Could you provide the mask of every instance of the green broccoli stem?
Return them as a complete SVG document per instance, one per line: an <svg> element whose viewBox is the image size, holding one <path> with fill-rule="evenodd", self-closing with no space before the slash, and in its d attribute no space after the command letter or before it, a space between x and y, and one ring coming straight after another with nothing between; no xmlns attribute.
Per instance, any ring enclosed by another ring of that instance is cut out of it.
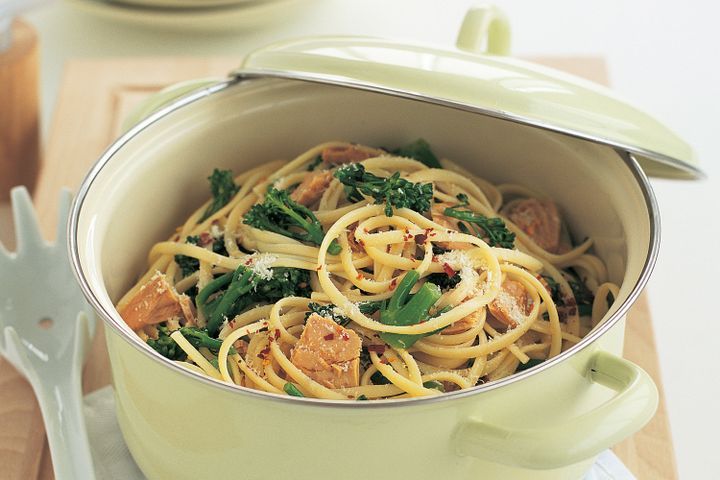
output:
<svg viewBox="0 0 720 480"><path fill-rule="evenodd" d="M192 327L180 327L180 332L195 348L205 347L216 354L219 351L223 341L209 336L205 331ZM233 347L231 347L229 353L232 354L236 353Z"/></svg>
<svg viewBox="0 0 720 480"><path fill-rule="evenodd" d="M413 270L408 272L398 285L396 290L389 302L387 308L381 311L380 318L381 323L388 325L406 326L418 324L427 320L429 311L441 296L441 291L439 287L427 281L406 303L412 289L419 279L419 273ZM382 332L379 336L393 347L406 349L413 345L418 339L433 333L421 334L401 334Z"/></svg>
<svg viewBox="0 0 720 480"><path fill-rule="evenodd" d="M256 279L253 271L240 266L234 273L232 281L219 302L212 312L208 320L207 327L208 333L212 336L216 336L222 323L226 318L234 303L243 295L248 293L253 287Z"/></svg>
<svg viewBox="0 0 720 480"><path fill-rule="evenodd" d="M205 308L209 297L227 285L232 281L235 272L229 272L209 282L196 296L196 306L204 312L202 313L209 313Z"/></svg>

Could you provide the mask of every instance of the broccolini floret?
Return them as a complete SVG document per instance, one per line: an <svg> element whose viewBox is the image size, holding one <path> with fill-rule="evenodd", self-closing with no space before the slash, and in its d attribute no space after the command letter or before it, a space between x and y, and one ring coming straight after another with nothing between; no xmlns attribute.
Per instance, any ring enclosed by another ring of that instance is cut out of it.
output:
<svg viewBox="0 0 720 480"><path fill-rule="evenodd" d="M166 326L162 325L157 327L158 333L158 339L148 338L146 342L149 346L165 357L171 360L186 360L186 355L185 353L170 336L170 332Z"/></svg>
<svg viewBox="0 0 720 480"><path fill-rule="evenodd" d="M175 261L181 270L183 278L192 274L199 269L199 261L193 257L182 255L175 255ZM213 239L212 248L212 252L224 255L228 254L225 249L224 240L221 238ZM186 239L186 243L195 245L199 245L201 241L201 236L188 236Z"/></svg>
<svg viewBox="0 0 720 480"><path fill-rule="evenodd" d="M461 203L455 206L446 208L443 213L446 216L455 218L461 221L458 226L459 230L464 233L471 233L481 238L485 239L490 246L497 246L510 249L514 248L515 234L509 230L502 219L498 217L490 218L465 208L467 204L467 198L464 194L457 196ZM472 233L465 224L465 223L472 227Z"/></svg>
<svg viewBox="0 0 720 480"><path fill-rule="evenodd" d="M433 187L431 183L414 183L402 178L399 171L386 178L377 176L366 171L363 165L359 163L352 163L337 169L334 175L339 181L345 185L345 192L349 201L357 202L362 200L364 195L374 198L376 204L385 203L385 214L390 218L393 214L393 208L407 208L420 213L427 212L430 208L433 195Z"/></svg>
<svg viewBox="0 0 720 480"><path fill-rule="evenodd" d="M212 173L208 178L213 199L201 218L200 221L204 221L227 204L240 189L234 182L231 170L224 170L214 169Z"/></svg>
<svg viewBox="0 0 720 480"><path fill-rule="evenodd" d="M157 327L158 333L158 339L148 338L147 343L160 354L172 360L186 360L186 354L170 336L170 331L166 326L162 325ZM207 347L212 353L217 354L222 344L221 340L210 337L206 330L195 327L184 326L179 329L180 333L187 339L190 344L196 348ZM236 353L233 347L230 348L230 354Z"/></svg>
<svg viewBox="0 0 720 480"><path fill-rule="evenodd" d="M351 322L350 318L340 313L334 304L321 304L312 302L308 304L308 311L305 316L306 320L314 313L331 320L341 326L346 326Z"/></svg>
<svg viewBox="0 0 720 480"><path fill-rule="evenodd" d="M421 138L405 146L395 150L392 153L399 156L411 158L417 160L431 168L442 168L440 162L432 151L428 142Z"/></svg>
<svg viewBox="0 0 720 480"><path fill-rule="evenodd" d="M461 275L457 274L450 276L446 273L442 272L434 273L427 276L426 279L427 281L436 285L442 290L446 290L454 288L460 283L461 279Z"/></svg>
<svg viewBox="0 0 720 480"><path fill-rule="evenodd" d="M332 320L339 325L344 326L348 325L352 320L338 311L340 310L333 304L321 304L312 302L308 304L308 311L305 316L306 320L313 313ZM363 314L368 315L372 314L381 308L383 302L379 301L366 301L357 303L358 308Z"/></svg>
<svg viewBox="0 0 720 480"><path fill-rule="evenodd" d="M252 305L262 302L272 303L289 296L309 297L311 290L310 285L309 272L299 269L279 267L272 269L272 275L271 279L265 279L254 273L251 268L241 265L233 272L229 272L213 280L200 291L196 298L197 307L202 310L208 319L207 330L210 335L216 336L223 321L240 313ZM214 299L209 298L217 293Z"/></svg>
<svg viewBox="0 0 720 480"><path fill-rule="evenodd" d="M259 229L269 231L292 238L318 245L322 243L324 236L322 227L312 211L306 207L297 203L291 199L287 190L279 190L270 186L263 203L254 205L244 216L244 223ZM342 249L335 239L328 248L328 253L336 255Z"/></svg>

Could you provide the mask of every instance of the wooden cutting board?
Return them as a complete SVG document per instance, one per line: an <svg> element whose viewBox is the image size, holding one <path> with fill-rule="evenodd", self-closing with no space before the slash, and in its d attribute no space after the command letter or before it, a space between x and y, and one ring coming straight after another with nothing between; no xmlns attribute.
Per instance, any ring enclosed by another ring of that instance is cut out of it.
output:
<svg viewBox="0 0 720 480"><path fill-rule="evenodd" d="M119 132L122 120L137 102L168 85L188 79L211 76L223 76L239 64L237 58L184 59L172 58L114 59L116 60L77 60L67 64L43 164L36 188L35 201L44 230L49 237L55 229L56 199L61 187L66 186L76 190L88 169ZM677 475L651 319L646 298L642 296L629 315L626 337L625 357L643 367L654 379L660 390L661 399L657 415L643 430L613 449L639 479L668 480L676 479ZM51 461L38 408L29 385L4 360L0 359L0 479L24 480L53 478ZM608 80L604 61L599 58L586 57L536 58L532 60L606 84ZM109 365L100 326L85 371L83 385L87 393L110 383ZM7 207L0 206L0 239L9 244Z"/></svg>

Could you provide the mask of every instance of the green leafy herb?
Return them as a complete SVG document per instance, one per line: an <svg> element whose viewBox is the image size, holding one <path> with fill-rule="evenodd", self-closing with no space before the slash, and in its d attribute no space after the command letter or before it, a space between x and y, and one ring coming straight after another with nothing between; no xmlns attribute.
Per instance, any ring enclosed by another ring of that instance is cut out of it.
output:
<svg viewBox="0 0 720 480"><path fill-rule="evenodd" d="M200 221L204 221L227 204L240 189L234 182L231 170L223 170L215 169L208 178L213 199L201 218Z"/></svg>
<svg viewBox="0 0 720 480"><path fill-rule="evenodd" d="M503 220L497 217L491 218L464 208L463 204L447 208L443 211L446 216L455 218L472 226L475 235L486 240L490 246L497 246L510 249L514 248L515 234L508 230Z"/></svg>
<svg viewBox="0 0 720 480"><path fill-rule="evenodd" d="M419 279L418 271L412 270L407 272L396 288L386 307L381 309L380 322L387 325L414 325L426 321L430 318L429 311L441 296L441 289L436 285L429 282L424 283L414 296L410 292ZM379 337L393 347L406 349L410 347L420 338L431 335L436 332L430 332L422 334L402 334L382 332Z"/></svg>
<svg viewBox="0 0 720 480"><path fill-rule="evenodd" d="M396 172L388 178L380 177L366 171L363 165L359 163L352 163L338 169L333 175L345 185L345 190L348 200L355 202L360 201L366 196L372 197L377 205L385 202L385 214L389 217L393 215L393 208L408 208L420 213L427 212L430 208L433 195L433 188L431 183L414 183L400 177L400 172Z"/></svg>
<svg viewBox="0 0 720 480"><path fill-rule="evenodd" d="M368 399L368 397L366 395L362 394L355 399L358 401L367 401Z"/></svg>
<svg viewBox="0 0 720 480"><path fill-rule="evenodd" d="M296 397L302 397L306 396L293 384L294 383L288 382L284 385L283 389L288 395Z"/></svg>
<svg viewBox="0 0 720 480"><path fill-rule="evenodd" d="M259 229L273 232L288 237L318 245L323 241L324 235L322 227L312 211L306 207L297 203L291 199L287 190L279 190L270 186L263 203L254 205L244 216L244 223ZM341 246L334 240L329 247L328 252L335 255L341 252Z"/></svg>
<svg viewBox="0 0 720 480"><path fill-rule="evenodd" d="M440 162L432 151L428 142L421 138L411 143L392 152L393 154L404 157L412 158L421 162L431 168L442 168Z"/></svg>

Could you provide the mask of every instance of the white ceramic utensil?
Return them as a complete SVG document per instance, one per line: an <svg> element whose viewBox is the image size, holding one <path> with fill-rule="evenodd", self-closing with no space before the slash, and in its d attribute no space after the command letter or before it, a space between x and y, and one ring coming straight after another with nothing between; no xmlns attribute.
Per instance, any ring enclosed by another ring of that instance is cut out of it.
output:
<svg viewBox="0 0 720 480"><path fill-rule="evenodd" d="M95 478L82 409L81 379L83 360L95 329L95 319L76 282L68 259L66 225L71 197L70 191L63 191L60 197L57 236L54 244L48 244L42 237L30 197L25 187L15 187L11 193L17 242L16 253L10 253L0 243L0 351L31 383L41 408L51 452L56 480L91 480Z"/></svg>

